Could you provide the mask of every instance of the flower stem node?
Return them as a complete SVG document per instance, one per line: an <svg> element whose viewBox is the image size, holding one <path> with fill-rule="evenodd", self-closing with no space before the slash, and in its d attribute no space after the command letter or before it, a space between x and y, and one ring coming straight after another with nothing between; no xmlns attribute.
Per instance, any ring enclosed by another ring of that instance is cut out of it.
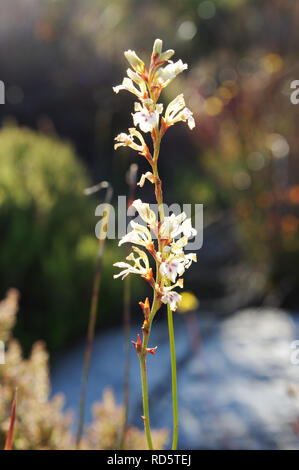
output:
<svg viewBox="0 0 299 470"><path fill-rule="evenodd" d="M150 268L147 273L147 274L140 276L144 279L153 287L154 287L155 283L154 279L153 274L152 268Z"/></svg>
<svg viewBox="0 0 299 470"><path fill-rule="evenodd" d="M139 304L141 307L143 311L144 317L147 318L149 317L150 313L150 305L148 297L147 297L144 302L143 304L143 302L139 302Z"/></svg>
<svg viewBox="0 0 299 470"><path fill-rule="evenodd" d="M142 329L143 335L147 335L148 334L150 325L149 324L148 317L146 317L143 323Z"/></svg>
<svg viewBox="0 0 299 470"><path fill-rule="evenodd" d="M142 344L139 333L137 337L137 342L133 341L131 341L135 348L138 355L140 355L142 350Z"/></svg>
<svg viewBox="0 0 299 470"><path fill-rule="evenodd" d="M151 354L154 355L155 355L155 352L157 348L157 346L153 348L148 348L147 347L146 352Z"/></svg>

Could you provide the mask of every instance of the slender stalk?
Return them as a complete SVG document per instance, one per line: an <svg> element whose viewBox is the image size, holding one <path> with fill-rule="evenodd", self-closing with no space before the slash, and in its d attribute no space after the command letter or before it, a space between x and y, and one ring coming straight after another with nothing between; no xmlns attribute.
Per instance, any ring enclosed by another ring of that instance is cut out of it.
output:
<svg viewBox="0 0 299 470"><path fill-rule="evenodd" d="M167 305L168 319L169 339L170 343L171 359L172 381L172 388L173 410L173 435L172 450L177 450L178 433L178 415L177 392L177 385L176 364L175 343L174 339L173 316L169 304Z"/></svg>
<svg viewBox="0 0 299 470"><path fill-rule="evenodd" d="M149 326L147 332L143 337L142 347L140 353L138 354L140 362L141 378L142 384L143 406L143 410L144 416L143 416L145 432L149 450L153 450L152 437L151 439L150 420L149 415L148 392L147 379L146 362L147 348L153 320L157 312L160 307L160 302L156 298L156 296L154 296L151 312L149 318Z"/></svg>
<svg viewBox="0 0 299 470"><path fill-rule="evenodd" d="M123 321L124 325L125 347L125 358L124 375L123 396L124 405L123 420L123 424L120 441L120 449L124 448L125 441L128 423L129 394L130 353L129 345L130 333L130 326L131 316L130 312L131 294L131 280L129 276L125 278L124 293L124 304ZM138 168L137 164L131 164L128 174L129 194L127 207L129 208L133 202L136 184L136 180ZM126 255L128 256L130 252L129 246L127 244Z"/></svg>
<svg viewBox="0 0 299 470"><path fill-rule="evenodd" d="M86 395L91 354L97 315L97 311L102 268L102 261L106 236L110 205L113 193L112 187L106 181L84 191L86 195L92 194L100 189L104 188L107 189L105 200L105 207L102 222L101 231L99 239L97 263L94 279L92 295L90 308L88 328L85 354L83 371L80 395L79 413L78 426L76 440L76 448L79 449L83 433L85 409Z"/></svg>
<svg viewBox="0 0 299 470"><path fill-rule="evenodd" d="M176 450L177 446L178 434L178 413L177 390L176 363L175 346L174 335L173 320L173 316L169 304L167 305L168 317L168 324L170 345L171 359L172 381L172 389L173 411L173 436L172 449ZM155 178L156 176L155 191L156 197L159 209L159 214L161 224L164 220L163 195L161 181L158 173L157 162L159 154L161 137L160 139L160 135L155 146L154 160L153 171ZM159 242L159 249L161 249L160 246L160 239Z"/></svg>
<svg viewBox="0 0 299 470"><path fill-rule="evenodd" d="M152 442L149 417L148 393L147 381L146 366L146 359L144 355L140 355L140 364L141 374L142 386L143 402L143 406L144 416L143 416L145 432L147 440L149 450L153 450L153 446Z"/></svg>

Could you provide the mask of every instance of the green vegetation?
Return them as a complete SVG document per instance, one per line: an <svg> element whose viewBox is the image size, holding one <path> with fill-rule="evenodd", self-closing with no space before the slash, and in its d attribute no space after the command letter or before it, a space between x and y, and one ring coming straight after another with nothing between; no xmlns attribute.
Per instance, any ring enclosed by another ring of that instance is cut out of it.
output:
<svg viewBox="0 0 299 470"><path fill-rule="evenodd" d="M92 283L97 252L97 240L94 234L96 220L94 213L98 201L83 195L83 191L90 183L83 166L78 160L71 146L54 138L50 138L27 129L14 127L5 127L0 133L0 220L2 249L0 253L0 283L2 292L12 286L18 288L22 293L19 322L17 332L27 350L35 339L42 337L51 349L62 346L69 339L86 331ZM115 286L110 282L113 274L113 254L108 242L105 254L102 288L106 295L101 299L100 320L117 312L121 305L121 286Z"/></svg>

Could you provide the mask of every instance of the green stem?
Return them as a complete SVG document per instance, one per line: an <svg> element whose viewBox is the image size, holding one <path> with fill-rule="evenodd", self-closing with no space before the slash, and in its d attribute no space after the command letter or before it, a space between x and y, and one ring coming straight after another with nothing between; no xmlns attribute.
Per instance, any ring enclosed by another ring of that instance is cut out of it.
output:
<svg viewBox="0 0 299 470"><path fill-rule="evenodd" d="M146 359L144 354L141 354L140 359L141 378L142 382L143 405L144 418L143 416L145 432L149 450L153 450L153 446L151 436L150 424L149 415L148 392L147 382L146 365Z"/></svg>
<svg viewBox="0 0 299 470"><path fill-rule="evenodd" d="M173 435L172 450L177 450L178 430L178 415L177 392L177 383L176 366L175 343L174 339L173 316L169 304L167 305L168 319L168 324L170 345L171 359L172 381L172 388L173 410Z"/></svg>
<svg viewBox="0 0 299 470"><path fill-rule="evenodd" d="M173 316L169 304L167 305L168 317L168 324L170 345L171 359L172 381L172 389L173 411L173 435L172 450L176 450L177 446L178 436L178 413L177 390L176 361L175 348L174 334L173 321ZM160 135L156 142L154 156L153 173L156 178L155 188L156 198L158 203L159 209L160 223L161 221L163 224L164 218L163 197L161 181L159 177L157 163L159 154L161 138ZM159 249L161 252L161 242L159 238ZM159 272L158 274L158 280L159 278Z"/></svg>
<svg viewBox="0 0 299 470"><path fill-rule="evenodd" d="M159 301L154 297L151 313L149 319L149 325L148 329L147 334L144 334L142 348L139 356L141 373L142 387L143 402L144 424L145 432L149 450L153 450L153 446L151 436L150 423L149 412L148 393L147 380L146 363L147 347L151 329L152 322L158 310L160 305Z"/></svg>

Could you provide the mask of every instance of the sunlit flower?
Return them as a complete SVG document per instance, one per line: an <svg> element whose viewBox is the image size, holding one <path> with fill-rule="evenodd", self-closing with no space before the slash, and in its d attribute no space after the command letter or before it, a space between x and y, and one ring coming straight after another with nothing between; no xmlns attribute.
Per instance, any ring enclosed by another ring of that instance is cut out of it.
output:
<svg viewBox="0 0 299 470"><path fill-rule="evenodd" d="M152 111L150 104L146 103L145 102L143 106L139 103L135 103L135 113L131 115L133 116L133 121L135 126L139 125L140 129L144 132L150 132L158 125L159 121L159 115L162 111L163 107L161 105L157 105ZM146 101L151 101L150 99Z"/></svg>
<svg viewBox="0 0 299 470"><path fill-rule="evenodd" d="M161 295L161 301L165 304L169 304L171 311L175 311L180 303L182 298L181 295L174 291L173 290L174 288L178 286L178 287L183 288L183 280L179 279L177 283L169 287L164 286L164 287L160 289Z"/></svg>
<svg viewBox="0 0 299 470"><path fill-rule="evenodd" d="M133 264L128 263L124 262L118 262L113 265L122 269L122 270L119 274L112 276L115 278L122 277L123 280L126 277L131 273L140 275L145 276L147 275L150 269L148 258L145 252L144 252L137 247L133 246L133 250L140 256L135 257L133 251L126 259L133 262Z"/></svg>
<svg viewBox="0 0 299 470"><path fill-rule="evenodd" d="M164 88L165 87L179 74L188 68L188 65L183 63L181 59L174 63L170 61L169 60L170 63L164 67L159 68L156 73L154 79L157 84Z"/></svg>
<svg viewBox="0 0 299 470"><path fill-rule="evenodd" d="M167 128L180 121L187 122L188 126L191 130L195 127L195 121L193 117L193 113L185 106L185 102L183 94L179 94L172 102L170 102L166 110L165 117L165 124Z"/></svg>
<svg viewBox="0 0 299 470"><path fill-rule="evenodd" d="M182 223L181 228L181 233L183 233L183 235L189 238L191 238L197 235L197 231L196 229L192 227L191 220L192 219L188 218Z"/></svg>
<svg viewBox="0 0 299 470"><path fill-rule="evenodd" d="M139 198L132 203L132 205L138 212L140 216L151 228L155 228L156 224L156 217L155 213L151 210L149 204L147 203L143 203Z"/></svg>
<svg viewBox="0 0 299 470"><path fill-rule="evenodd" d="M180 259L170 259L163 262L161 263L160 268L160 272L162 276L166 276L171 282L175 282L177 277L177 276L181 276L184 272L184 266Z"/></svg>
<svg viewBox="0 0 299 470"><path fill-rule="evenodd" d="M127 146L137 151L142 155L147 156L145 155L149 155L149 151L147 146L141 133L134 128L130 128L129 130L130 134L129 135L125 133L120 133L115 139L117 143L113 146L115 150L123 146ZM137 142L133 139L137 139Z"/></svg>
<svg viewBox="0 0 299 470"><path fill-rule="evenodd" d="M128 50L123 53L133 69L137 72L141 74L143 74L145 71L145 65L143 61L137 56L136 52L131 50Z"/></svg>
<svg viewBox="0 0 299 470"><path fill-rule="evenodd" d="M153 183L155 182L155 178L153 174L149 171L144 174L142 174L140 180L137 184L138 186L143 187L146 179Z"/></svg>
<svg viewBox="0 0 299 470"><path fill-rule="evenodd" d="M172 282L176 281L177 276L181 276L184 274L185 270L189 268L192 263L192 261L197 262L196 253L190 253L186 255L182 253L178 256L174 255L170 255L165 261L161 263L160 268L160 273Z"/></svg>
<svg viewBox="0 0 299 470"><path fill-rule="evenodd" d="M185 219L187 217L185 213L183 211L182 213L176 216L173 212L171 216L165 217L163 222L161 225L160 230L160 234L161 238L165 239L169 239L173 238L180 233L182 231L178 231L181 224Z"/></svg>
<svg viewBox="0 0 299 470"><path fill-rule="evenodd" d="M117 86L113 87L113 91L116 93L119 93L119 91L124 90L128 91L132 93L138 97L140 99L144 98L144 88L138 84L139 85L139 89L135 87L133 82L132 79L125 77L123 80L122 84Z"/></svg>
<svg viewBox="0 0 299 470"><path fill-rule="evenodd" d="M152 238L149 230L144 226L133 221L131 221L130 224L133 229L132 231L128 233L120 240L119 245L120 246L125 243L135 243L142 246L146 247L150 246L152 242Z"/></svg>

